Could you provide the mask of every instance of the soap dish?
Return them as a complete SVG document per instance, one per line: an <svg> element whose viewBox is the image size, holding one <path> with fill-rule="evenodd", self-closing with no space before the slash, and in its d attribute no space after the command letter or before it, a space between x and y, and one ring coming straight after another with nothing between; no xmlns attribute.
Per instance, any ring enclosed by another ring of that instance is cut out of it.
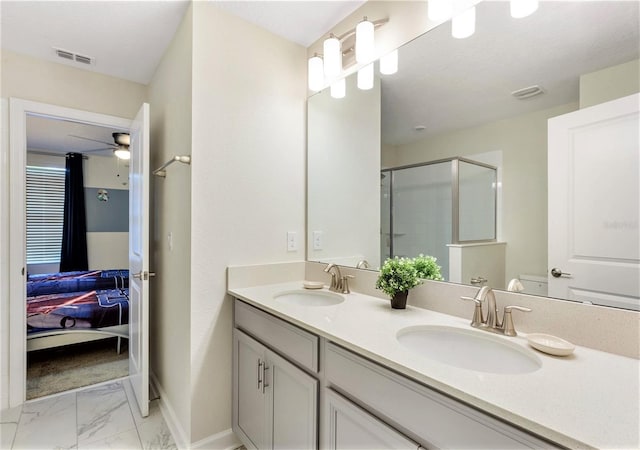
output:
<svg viewBox="0 0 640 450"><path fill-rule="evenodd" d="M567 356L573 353L575 346L571 343L558 337L551 335L539 333L532 333L527 336L528 343L534 348L542 352L557 356Z"/></svg>
<svg viewBox="0 0 640 450"><path fill-rule="evenodd" d="M324 283L319 281L310 281L306 280L304 281L303 282L303 287L306 289L322 289L324 285Z"/></svg>

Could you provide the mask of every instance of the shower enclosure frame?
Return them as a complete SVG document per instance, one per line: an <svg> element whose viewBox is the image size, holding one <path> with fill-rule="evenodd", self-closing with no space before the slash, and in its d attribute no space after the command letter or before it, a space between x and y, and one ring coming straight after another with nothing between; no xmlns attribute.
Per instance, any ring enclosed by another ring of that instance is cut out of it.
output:
<svg viewBox="0 0 640 450"><path fill-rule="evenodd" d="M381 173L389 176L389 232L390 238L389 253L393 258L394 252L394 171L451 162L452 218L452 225L451 244L456 245L464 244L487 243L497 242L498 226L497 222L498 208L498 191L497 187L498 179L498 168L492 165L462 157L450 157L441 159L425 162L399 166L383 169L382 168ZM490 169L495 171L495 178L493 220L493 228L494 234L493 238L488 239L466 240L460 240L459 211L459 203L460 199L459 190L459 177L460 173L459 164L461 162L474 165Z"/></svg>

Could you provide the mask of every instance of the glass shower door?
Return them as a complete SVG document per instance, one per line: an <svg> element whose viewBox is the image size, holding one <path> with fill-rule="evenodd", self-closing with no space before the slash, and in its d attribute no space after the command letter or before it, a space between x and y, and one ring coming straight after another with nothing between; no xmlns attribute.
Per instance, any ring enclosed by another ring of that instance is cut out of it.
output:
<svg viewBox="0 0 640 450"><path fill-rule="evenodd" d="M391 234L392 256L416 257L419 253L436 257L444 278L448 280L449 270L449 256L447 244L452 242L452 161L438 163L407 168L393 171L393 182L392 189L393 197Z"/></svg>

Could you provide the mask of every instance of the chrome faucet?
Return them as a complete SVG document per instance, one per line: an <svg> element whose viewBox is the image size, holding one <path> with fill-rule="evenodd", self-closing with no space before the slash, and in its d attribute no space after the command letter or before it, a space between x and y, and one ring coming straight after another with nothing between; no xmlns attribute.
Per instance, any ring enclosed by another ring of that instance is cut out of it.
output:
<svg viewBox="0 0 640 450"><path fill-rule="evenodd" d="M324 272L331 274L331 281L330 285L329 290L335 292L342 292L342 282L343 278L341 274L338 266L330 262L324 270Z"/></svg>
<svg viewBox="0 0 640 450"><path fill-rule="evenodd" d="M370 267L370 266L367 260L361 260L357 263L356 268L361 269L366 269Z"/></svg>
<svg viewBox="0 0 640 450"><path fill-rule="evenodd" d="M512 316L512 310L517 310L530 313L531 309L519 306L505 306L503 313L503 317L501 321L498 318L498 308L493 290L487 286L483 286L473 298L464 296L461 299L475 302L474 314L471 322L471 326L476 328L495 333L502 334L509 336L516 336L517 333L514 327ZM482 302L487 301L487 313L485 318L482 308Z"/></svg>

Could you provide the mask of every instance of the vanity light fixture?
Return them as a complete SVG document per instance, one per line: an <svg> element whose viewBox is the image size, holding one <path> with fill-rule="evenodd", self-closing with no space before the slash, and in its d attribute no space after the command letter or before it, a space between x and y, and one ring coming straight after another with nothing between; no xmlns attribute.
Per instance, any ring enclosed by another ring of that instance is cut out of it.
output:
<svg viewBox="0 0 640 450"><path fill-rule="evenodd" d="M454 38L463 39L469 37L474 34L475 30L475 20L476 22L475 6L472 7L453 17L452 22L452 35Z"/></svg>
<svg viewBox="0 0 640 450"><path fill-rule="evenodd" d="M346 94L346 83L345 78L343 78L336 80L332 85L331 83L330 92L331 97L339 99L340 98L344 98Z"/></svg>
<svg viewBox="0 0 640 450"><path fill-rule="evenodd" d="M453 12L453 5L452 0L428 0L428 17L431 21L438 22L443 22L447 20L452 16Z"/></svg>
<svg viewBox="0 0 640 450"><path fill-rule="evenodd" d="M396 73L398 70L398 51L397 49L385 55L380 58L380 73L386 75L390 75Z"/></svg>
<svg viewBox="0 0 640 450"><path fill-rule="evenodd" d="M388 18L371 21L365 18L354 28L338 36L331 34L323 43L323 56L316 53L308 60L308 88L313 91L318 91L327 85L331 85L331 95L335 98L341 98L345 96L346 90L344 86L344 80L337 80L343 73L343 59L346 67L350 67L354 62L363 66L360 70L365 69L359 77L364 77L359 83L362 89L371 89L373 85L373 67L363 67L372 64L376 56L375 49L374 30L388 22ZM397 72L398 61L397 50L386 56L386 62L381 61L381 73L390 74Z"/></svg>
<svg viewBox="0 0 640 450"><path fill-rule="evenodd" d="M341 42L334 34L330 34L329 38L326 39L323 44L324 60L324 74L327 79L332 79L338 77L342 70L342 59Z"/></svg>
<svg viewBox="0 0 640 450"><path fill-rule="evenodd" d="M368 90L373 88L374 84L374 63L371 63L358 70L357 77L357 87L362 90Z"/></svg>
<svg viewBox="0 0 640 450"><path fill-rule="evenodd" d="M535 12L538 8L539 4L539 0L510 0L510 13L513 18L523 18L528 16Z"/></svg>
<svg viewBox="0 0 640 450"><path fill-rule="evenodd" d="M366 15L361 22L356 27L355 57L357 63L367 63L373 60L375 52L374 29L375 27L373 23L368 20Z"/></svg>
<svg viewBox="0 0 640 450"><path fill-rule="evenodd" d="M314 91L318 91L322 89L324 82L324 72L323 61L321 57L316 53L315 53L313 57L309 58L308 63L308 86L310 90Z"/></svg>

